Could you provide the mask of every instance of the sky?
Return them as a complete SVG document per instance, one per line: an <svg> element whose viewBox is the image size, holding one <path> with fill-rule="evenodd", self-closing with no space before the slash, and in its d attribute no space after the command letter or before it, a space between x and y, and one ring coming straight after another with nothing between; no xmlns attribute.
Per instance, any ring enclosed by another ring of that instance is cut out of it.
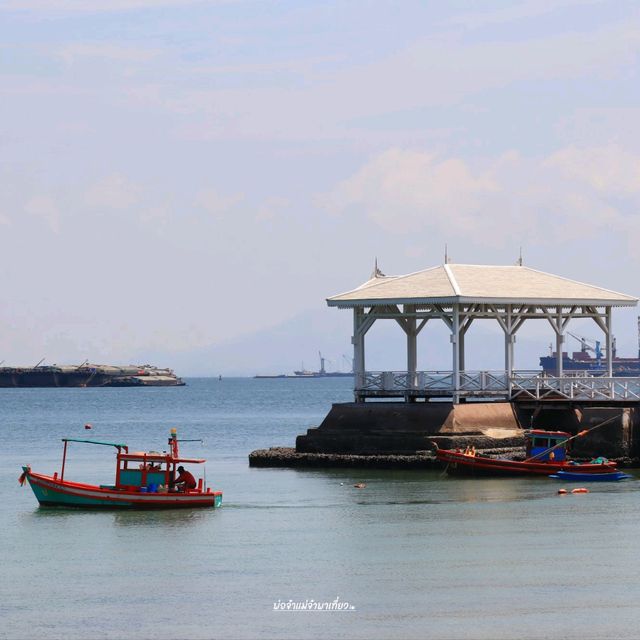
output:
<svg viewBox="0 0 640 640"><path fill-rule="evenodd" d="M0 269L3 295L0 307L0 361L10 364L92 362L176 364L183 374L248 374L315 365L321 349L337 369L350 351L350 312L326 308L325 298L357 286L369 278L375 257L386 274L408 273L442 263L446 244L452 262L479 264L514 264L521 248L525 264L552 273L639 296L640 239L640 5L628 0L415 1L85 0L4 0L0 5ZM470 331L468 362L478 368L500 367L502 340L499 328L487 325ZM372 329L368 366L402 368L404 349L398 327ZM532 367L553 338L550 326L524 330L516 349L516 365ZM447 332L436 327L420 337L422 367L439 368L450 362ZM623 356L637 353L636 309L614 313L614 327ZM575 330L588 337L600 338L593 323Z"/></svg>

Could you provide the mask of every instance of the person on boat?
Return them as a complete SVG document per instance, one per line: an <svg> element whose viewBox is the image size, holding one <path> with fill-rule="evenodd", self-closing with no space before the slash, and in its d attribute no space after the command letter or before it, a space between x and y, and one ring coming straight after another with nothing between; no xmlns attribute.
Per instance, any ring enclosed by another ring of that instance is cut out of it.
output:
<svg viewBox="0 0 640 640"><path fill-rule="evenodd" d="M189 471L185 470L183 466L179 466L178 469L179 475L170 485L174 491L185 492L189 490L195 489L197 485L196 481L194 477Z"/></svg>

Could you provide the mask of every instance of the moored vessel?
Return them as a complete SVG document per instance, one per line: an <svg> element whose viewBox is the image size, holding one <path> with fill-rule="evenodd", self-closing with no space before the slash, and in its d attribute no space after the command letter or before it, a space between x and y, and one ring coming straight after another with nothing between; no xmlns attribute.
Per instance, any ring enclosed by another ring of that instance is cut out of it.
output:
<svg viewBox="0 0 640 640"><path fill-rule="evenodd" d="M567 458L567 444L573 437L567 432L539 430L535 429L525 432L526 456L523 460L477 455L472 448L464 451L439 449L435 443L437 460L447 465L446 469L448 473L455 473L477 475L535 475L548 476L563 470L567 470L587 474L611 473L616 471L616 464L603 458L587 463L578 463ZM577 435L585 435L585 431Z"/></svg>
<svg viewBox="0 0 640 640"><path fill-rule="evenodd" d="M320 365L320 369L317 371L313 371L305 369L303 364L301 369L293 372L293 375L287 374L259 374L254 376L255 379L312 379L321 378L352 377L354 376L353 369L353 365L351 362L351 371L347 372L339 371L327 371L325 367L325 359L319 351Z"/></svg>
<svg viewBox="0 0 640 640"><path fill-rule="evenodd" d="M561 352L562 368L563 372L587 372L591 375L604 376L608 374L606 356L602 348L602 343L598 340L594 340L568 332L570 336L580 343L580 351L573 351L571 355L567 352ZM617 377L636 377L640 375L640 317L638 317L638 340L639 348L637 357L620 357L617 353L615 336L612 336L612 358L611 365L613 375ZM550 348L549 355L541 356L539 360L543 371L552 375L558 371L558 352Z"/></svg>
<svg viewBox="0 0 640 640"><path fill-rule="evenodd" d="M621 471L617 471L593 474L594 473L584 473L565 470L559 470L558 472L549 476L550 478L568 481L590 481L597 481L601 482L610 481L616 481L634 479L634 476L625 473Z"/></svg>
<svg viewBox="0 0 640 640"><path fill-rule="evenodd" d="M64 445L61 472L51 476L33 472L29 465L25 466L19 480L21 485L28 482L40 505L91 508L163 509L169 508L220 507L222 503L222 492L213 490L206 485L206 481L201 478L190 487L188 481L181 490L177 490L176 472L180 463L204 465L205 459L182 457L179 452L179 442L176 429L172 429L169 441L169 451L129 452L127 444L80 439L63 438ZM68 446L71 442L115 447L117 451L115 481L113 485L95 485L70 481L64 478Z"/></svg>
<svg viewBox="0 0 640 640"><path fill-rule="evenodd" d="M166 386L185 386L184 381L169 368L159 368L149 364L120 366L92 364L85 361L82 365L43 365L39 364L34 367L0 367L0 388L31 387L127 387Z"/></svg>

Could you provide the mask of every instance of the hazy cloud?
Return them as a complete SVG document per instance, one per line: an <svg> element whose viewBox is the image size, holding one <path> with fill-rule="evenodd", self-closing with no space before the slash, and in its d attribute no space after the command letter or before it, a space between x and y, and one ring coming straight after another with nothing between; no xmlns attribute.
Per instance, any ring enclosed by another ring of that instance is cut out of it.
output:
<svg viewBox="0 0 640 640"><path fill-rule="evenodd" d="M244 195L240 193L234 194L224 194L214 189L208 188L199 192L195 200L196 205L203 208L213 217L219 217L223 216L244 199Z"/></svg>
<svg viewBox="0 0 640 640"><path fill-rule="evenodd" d="M418 226L423 227L425 223L447 227L451 224L469 223L473 217L482 213L481 208L483 198L490 193L494 193L498 188L489 175L480 173L474 174L462 159L456 158L437 159L435 155L421 152L392 149L373 158L351 177L339 184L333 192L319 199L319 203L334 213L360 207L372 219L387 230L404 233Z"/></svg>
<svg viewBox="0 0 640 640"><path fill-rule="evenodd" d="M478 28L487 26L527 20L567 8L602 4L607 0L526 0L515 3L510 3L509 5L488 10L465 12L455 15L442 23L446 25L456 25L468 28Z"/></svg>
<svg viewBox="0 0 640 640"><path fill-rule="evenodd" d="M560 150L549 157L546 161L546 165L560 171L564 177L584 183L598 192L620 195L635 195L640 194L640 155L628 151L614 144L599 148L578 148L573 146Z"/></svg>
<svg viewBox="0 0 640 640"><path fill-rule="evenodd" d="M85 195L85 201L90 206L98 208L104 208L118 210L123 210L127 209L139 201L142 195L142 187L133 183L129 179L122 175L118 174L114 174L99 181L88 188Z"/></svg>
<svg viewBox="0 0 640 640"><path fill-rule="evenodd" d="M44 11L50 13L80 13L84 14L101 13L108 13L165 7L185 7L204 3L208 0L73 0L5 0L0 7L0 11ZM234 0L212 0L218 4L225 4Z"/></svg>
<svg viewBox="0 0 640 640"><path fill-rule="evenodd" d="M161 54L162 50L121 45L116 43L79 42L66 45L57 51L57 55L67 64L72 64L80 60L93 59L103 59L113 61L130 63L135 62L140 63L152 60Z"/></svg>
<svg viewBox="0 0 640 640"><path fill-rule="evenodd" d="M44 221L52 231L56 234L60 232L60 214L59 209L53 198L46 196L32 196L26 203L24 207L26 213Z"/></svg>
<svg viewBox="0 0 640 640"><path fill-rule="evenodd" d="M439 157L429 153L395 149L384 152L372 158L352 176L318 199L319 204L334 214L360 213L387 231L398 234L439 230L446 234L465 233L490 244L519 236L530 242L546 239L551 243L563 242L578 232L584 237L616 230L621 231L637 223L640 204L640 156L617 147L600 149L563 149L543 158L527 159L514 152L472 163L456 157ZM636 215L629 217L618 198L626 195Z"/></svg>
<svg viewBox="0 0 640 640"><path fill-rule="evenodd" d="M282 197L275 196L266 199L259 207L256 214L256 220L263 221L272 220L276 218L280 211L287 208L290 204L289 199Z"/></svg>

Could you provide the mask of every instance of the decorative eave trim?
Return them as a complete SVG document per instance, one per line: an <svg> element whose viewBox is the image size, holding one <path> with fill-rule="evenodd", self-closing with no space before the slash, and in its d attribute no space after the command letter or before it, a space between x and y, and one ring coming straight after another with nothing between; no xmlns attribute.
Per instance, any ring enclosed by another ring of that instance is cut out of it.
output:
<svg viewBox="0 0 640 640"><path fill-rule="evenodd" d="M368 307L395 304L429 305L436 304L478 304L521 305L567 307L576 305L581 306L608 307L633 307L638 305L638 299L620 300L588 299L574 299L516 298L484 298L460 296L449 297L401 298L342 300L330 298L326 299L328 306L343 308Z"/></svg>

